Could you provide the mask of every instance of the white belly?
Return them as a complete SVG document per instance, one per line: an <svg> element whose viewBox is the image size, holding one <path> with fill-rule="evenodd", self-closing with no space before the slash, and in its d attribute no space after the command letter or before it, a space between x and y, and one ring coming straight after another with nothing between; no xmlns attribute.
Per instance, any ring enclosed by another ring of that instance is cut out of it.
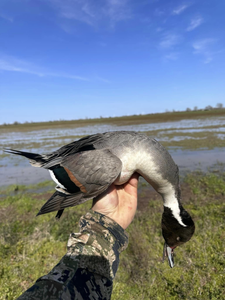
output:
<svg viewBox="0 0 225 300"><path fill-rule="evenodd" d="M134 157L134 152L132 153L127 152L125 155L121 155L121 156L117 154L117 156L121 159L122 163L122 169L120 174L117 178L114 183L117 185L121 185L127 182L135 171L137 170L137 167L140 162L141 155L138 153L135 154L136 157Z"/></svg>
<svg viewBox="0 0 225 300"><path fill-rule="evenodd" d="M126 154L121 154L115 151L115 155L121 159L122 163L122 169L120 174L117 178L114 183L117 185L121 185L127 182L130 178L134 172L138 172L141 175L151 184L151 180L156 181L161 185L160 183L164 184L164 181L161 175L160 173L159 175L157 163L155 163L154 159L151 158L150 154L142 150L143 151L138 151L138 149L134 150L136 151L128 151L124 153Z"/></svg>
<svg viewBox="0 0 225 300"><path fill-rule="evenodd" d="M121 172L119 176L117 178L114 183L117 185L121 185L127 182L130 178L134 172L129 172L123 171L125 172Z"/></svg>

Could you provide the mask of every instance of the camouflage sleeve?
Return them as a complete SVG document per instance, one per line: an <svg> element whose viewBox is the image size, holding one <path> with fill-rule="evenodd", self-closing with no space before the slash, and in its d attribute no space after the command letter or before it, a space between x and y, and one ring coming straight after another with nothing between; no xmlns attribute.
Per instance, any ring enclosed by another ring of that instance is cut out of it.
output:
<svg viewBox="0 0 225 300"><path fill-rule="evenodd" d="M67 247L68 249L66 254L55 267L51 270L49 274L43 276L37 280L35 284L20 296L17 300L47 299L52 300L64 299L72 300L89 299L93 300L102 299L110 299L111 297L113 282L119 263L119 254L128 246L128 238L123 228L111 219L99 213L91 210L80 219L80 232L71 234L69 238Z"/></svg>

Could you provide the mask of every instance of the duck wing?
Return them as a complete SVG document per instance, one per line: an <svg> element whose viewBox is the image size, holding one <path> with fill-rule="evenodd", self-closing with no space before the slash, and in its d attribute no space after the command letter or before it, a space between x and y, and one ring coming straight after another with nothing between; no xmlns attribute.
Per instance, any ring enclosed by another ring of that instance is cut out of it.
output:
<svg viewBox="0 0 225 300"><path fill-rule="evenodd" d="M4 152L19 155L25 157L29 159L31 165L35 167L41 167L46 169L50 169L55 166L60 164L63 158L79 152L94 150L96 149L94 145L95 142L101 142L104 138L104 134L97 134L93 135L90 135L68 144L51 153L43 154L32 153L8 148L4 149ZM106 147L101 147L104 148Z"/></svg>
<svg viewBox="0 0 225 300"><path fill-rule="evenodd" d="M104 139L104 134L93 134L95 135L90 135L68 144L49 154L43 155L44 159L44 163L42 163L42 167L48 169L62 162L63 159L74 154L81 152L91 151L96 149L94 145L97 142L102 142L100 141Z"/></svg>
<svg viewBox="0 0 225 300"><path fill-rule="evenodd" d="M67 176L62 176L64 181L61 186L56 187L57 191L52 196L43 206L40 210L38 214L39 215L58 210L59 211L67 207L80 204L101 194L114 182L121 172L122 166L121 160L107 149L97 150L87 151L71 154L61 159L61 163L53 167L52 172L56 174L60 173L67 174Z"/></svg>

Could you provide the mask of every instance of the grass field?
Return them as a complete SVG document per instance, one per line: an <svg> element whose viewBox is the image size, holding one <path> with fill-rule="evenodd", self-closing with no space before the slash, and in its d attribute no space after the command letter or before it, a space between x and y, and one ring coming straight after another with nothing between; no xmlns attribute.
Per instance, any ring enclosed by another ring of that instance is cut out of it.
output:
<svg viewBox="0 0 225 300"><path fill-rule="evenodd" d="M141 180L139 187L138 211L133 222L128 228L129 238L129 247L120 255L120 264L114 284L112 300L143 299L172 300L185 299L189 300L200 299L225 300L225 180L225 165L221 164L209 172L205 173L190 173L183 178L181 186L183 206L191 213L196 225L196 231L191 241L175 250L175 266L172 270L166 262L162 263L163 241L161 230L161 215L163 210L162 199ZM91 201L77 207L66 209L59 222L55 221L55 213L35 217L37 212L54 191L54 184L48 181L31 186L12 185L0 190L0 300L13 300L34 283L37 278L49 272L66 252L66 245L68 237L71 232L77 232L79 219L91 206ZM100 119L5 125L0 126L0 130L5 133L20 132L28 133L33 130L72 128L98 124L134 125L151 123L177 121L185 119L205 119L209 117L220 117L225 115L225 109L216 109L209 111L176 112L170 113ZM145 133L157 138L166 147L189 149L209 149L218 147L221 153L224 149L224 142L225 126L208 124L200 131L185 131L183 127L176 133L176 128L164 129L156 129ZM47 140L31 142L24 139L23 143L12 142L6 146L21 149L39 148L46 146ZM49 142L50 147L65 144L65 140L75 136L67 136L61 140L55 135ZM4 159L7 154L1 154L0 159ZM20 164L20 160L16 160L16 164Z"/></svg>
<svg viewBox="0 0 225 300"><path fill-rule="evenodd" d="M128 229L129 237L129 248L121 254L120 266L114 284L112 299L175 299L214 299L225 299L225 250L224 246L225 234L225 205L224 201L225 189L225 173L223 167L219 173L191 173L182 180L183 205L191 214L196 224L196 231L192 240L175 251L175 266L172 270L166 262L162 263L163 241L160 224L163 207L161 198L144 183L140 184L139 191L139 205L135 219ZM10 300L14 299L35 282L37 278L50 271L53 267L65 253L67 240L70 232L76 232L79 218L90 208L91 202L85 203L75 208L66 209L62 218L59 222L55 221L54 213L35 218L36 213L53 191L53 185L47 181L36 186L11 186L1 191L2 197L0 201L0 237L1 241L0 252L1 259L0 264L0 300ZM41 189L46 190L40 194Z"/></svg>

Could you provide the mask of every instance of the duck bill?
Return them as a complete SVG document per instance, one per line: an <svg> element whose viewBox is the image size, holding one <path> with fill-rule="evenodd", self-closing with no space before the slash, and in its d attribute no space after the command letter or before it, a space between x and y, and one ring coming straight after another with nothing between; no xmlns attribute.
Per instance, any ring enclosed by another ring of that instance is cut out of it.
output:
<svg viewBox="0 0 225 300"><path fill-rule="evenodd" d="M165 242L163 252L163 263L164 261L167 255L168 258L168 261L171 268L175 267L174 266L173 250L171 247L169 247Z"/></svg>

